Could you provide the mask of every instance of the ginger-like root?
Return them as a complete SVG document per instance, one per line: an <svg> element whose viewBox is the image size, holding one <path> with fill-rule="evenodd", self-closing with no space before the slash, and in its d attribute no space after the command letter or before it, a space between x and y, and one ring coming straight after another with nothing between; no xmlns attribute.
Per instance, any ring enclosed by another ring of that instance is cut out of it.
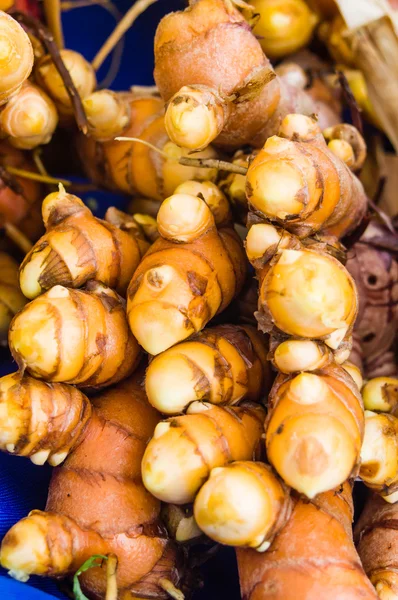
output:
<svg viewBox="0 0 398 600"><path fill-rule="evenodd" d="M87 284L86 290L73 290L57 285L28 304L14 318L11 324L9 334L9 344L11 352L18 365L32 375L49 382L62 382L76 384L82 387L103 387L117 382L129 375L137 364L140 354L139 346L129 330L123 301L114 291L97 282L92 281Z"/></svg>
<svg viewBox="0 0 398 600"><path fill-rule="evenodd" d="M261 147L269 136L277 132L281 119L290 112L302 112L309 115L317 111L312 99L301 89L291 86L281 78L277 78L258 41L241 13L229 2L221 0L197 0L183 11L173 12L162 19L155 34L155 80L162 98L167 104L165 122L168 135L177 145L194 150L203 149L214 140L217 145L229 150L236 149L246 144Z"/></svg>
<svg viewBox="0 0 398 600"><path fill-rule="evenodd" d="M10 323L14 315L25 305L26 301L19 287L18 266L17 262L10 256L4 252L0 252L0 345L5 344L7 340L8 331Z"/></svg>
<svg viewBox="0 0 398 600"><path fill-rule="evenodd" d="M145 490L140 475L140 464L147 440L151 436L159 417L155 410L147 403L139 375L94 398L92 413L80 435L79 442L71 452L64 464L53 472L45 511L34 511L13 526L3 539L1 549L1 563L14 577L26 581L30 574L63 577L72 574L93 554L116 554L118 561L117 584L119 597L168 598L161 586L161 578L167 578L177 587L181 573L176 564L176 551L160 521L160 503ZM89 597L104 598L106 587L106 564L82 573L79 578L83 590ZM31 401L39 408L43 400L36 394ZM54 423L57 431L62 432L62 419Z"/></svg>
<svg viewBox="0 0 398 600"><path fill-rule="evenodd" d="M239 460L250 460L255 457L263 431L264 410L261 406L243 404L238 407L223 408L200 402L194 402L189 407L186 415L172 418L157 425L152 439L147 446L142 463L142 476L145 487L156 497L166 502L181 504L192 502L200 488L208 478L213 468L224 466L231 462Z"/></svg>
<svg viewBox="0 0 398 600"><path fill-rule="evenodd" d="M87 118L88 124L88 132L90 136L97 141L102 142L112 140L123 132L130 123L131 115L130 106L124 94L116 93L110 90L103 89L95 91L84 99L82 102Z"/></svg>
<svg viewBox="0 0 398 600"><path fill-rule="evenodd" d="M187 341L176 345L155 357L148 367L146 375L146 393L151 404L161 412L167 414L177 414L184 411L191 402L200 400L219 405L233 405L243 399L255 401L265 396L270 387L271 374L267 360L267 339L250 326L223 325L206 329Z"/></svg>
<svg viewBox="0 0 398 600"><path fill-rule="evenodd" d="M285 117L279 130L279 136L270 137L250 165L247 173L246 184L247 198L252 208L259 217L277 222L299 237L306 237L321 230L323 234L336 236L340 238L350 232L356 227L366 212L367 200L361 183L341 159L328 148L319 128L314 120L303 115L293 114Z"/></svg>
<svg viewBox="0 0 398 600"><path fill-rule="evenodd" d="M55 105L48 95L37 86L31 83L25 82L19 91L8 101L7 106L0 112L0 128L2 136L7 137L9 143L17 148L28 150L44 144L49 143L56 128L58 123L58 115Z"/></svg>
<svg viewBox="0 0 398 600"><path fill-rule="evenodd" d="M365 409L378 412L378 411L390 413L396 415L398 407L398 378L388 377L377 377L368 381L364 386L362 390L362 395Z"/></svg>
<svg viewBox="0 0 398 600"><path fill-rule="evenodd" d="M290 516L291 504L288 489L274 474L268 465L259 462L241 461L226 466L213 469L208 480L201 488L195 500L194 507L195 520L198 525L211 539L223 544L255 548L259 552L263 552L269 548L273 539L284 525Z"/></svg>
<svg viewBox="0 0 398 600"><path fill-rule="evenodd" d="M73 122L73 109L72 102L62 79L50 55L45 55L39 60L35 66L35 74L38 84L47 92L54 102L58 110L61 123L66 124ZM82 54L68 49L64 49L60 51L60 55L80 97L83 99L90 95L94 90L96 86L96 80L95 73L90 63L86 61Z"/></svg>
<svg viewBox="0 0 398 600"><path fill-rule="evenodd" d="M0 11L0 36L1 40L0 57L0 105L4 105L20 88L30 74L32 69L34 60L33 49L28 36L18 22L9 15Z"/></svg>
<svg viewBox="0 0 398 600"><path fill-rule="evenodd" d="M259 309L256 317L262 330L276 334L282 334L313 340L323 340L328 347L337 350L351 333L358 310L357 292L354 281L344 266L335 258L328 253L326 245L317 245L303 246L297 238L267 223L258 223L253 225L249 231L246 242L246 251L250 261L256 269L259 282Z"/></svg>
<svg viewBox="0 0 398 600"><path fill-rule="evenodd" d="M335 154L340 157L342 161L346 163L349 168L354 172L360 170L363 166L366 159L367 150L365 141L359 131L353 126L347 123L343 123L332 127L327 128L323 131L323 135L328 143L328 147Z"/></svg>
<svg viewBox="0 0 398 600"><path fill-rule="evenodd" d="M259 553L252 549L237 549L237 555L242 599L247 600L335 600L339 597L354 600L377 600L377 596L363 570L352 540L351 526L353 515L353 506L350 485L346 483L338 489L320 495L310 502L295 497L292 515L267 552Z"/></svg>
<svg viewBox="0 0 398 600"><path fill-rule="evenodd" d="M279 374L269 396L269 410L266 423L266 446L268 459L287 484L311 499L320 493L334 488L346 481L355 471L358 466L364 430L364 416L360 393L354 381L341 366L331 364L312 373L303 372L296 376Z"/></svg>
<svg viewBox="0 0 398 600"><path fill-rule="evenodd" d="M317 15L311 11L307 3L303 0L251 0L250 4L253 6L254 13L260 15L253 28L253 34L259 37L259 41L264 52L268 56L272 59L281 58L295 52L309 43L318 20Z"/></svg>
<svg viewBox="0 0 398 600"><path fill-rule="evenodd" d="M204 328L207 322L226 307L240 290L244 282L246 271L246 265L240 239L231 226L226 226L217 230L211 210L201 198L186 194L176 194L163 201L157 217L158 229L161 237L153 244L136 270L130 284L127 295L127 310L130 327L141 346L152 355L156 355Z"/></svg>
<svg viewBox="0 0 398 600"><path fill-rule="evenodd" d="M367 502L354 530L358 551L364 570L375 588L380 600L396 600L398 596L398 534L396 526L398 515L398 503L390 504L386 502L376 493L372 493Z"/></svg>
<svg viewBox="0 0 398 600"><path fill-rule="evenodd" d="M61 186L59 191L48 195L44 200L42 206L43 219L47 232L36 244L25 258L20 268L20 284L24 295L31 299L56 285L62 285L73 288L80 288L93 279L99 281L124 295L130 280L142 257L149 246L133 219L125 214L118 224L112 224L112 217L115 209L109 209L104 221L93 216L89 208L77 197L67 193Z"/></svg>
<svg viewBox="0 0 398 600"><path fill-rule="evenodd" d="M91 103L95 98L94 107L89 110L88 119L95 131L91 135L98 137L101 131L100 126L119 127L123 114L128 111L129 115L128 125L117 135L132 138L138 138L145 143L126 141L110 141L100 142L81 134L77 141L77 149L83 165L90 179L106 188L153 199L160 202L173 193L178 184L190 179L203 180L215 180L218 174L217 170L184 166L178 163L180 156L188 156L188 152L182 150L170 141L164 126L163 103L159 97L122 93L116 94L113 102L114 112L121 111L116 119L109 119L109 114L102 111L95 119L91 112L98 104L100 109L104 101L103 92L96 92L84 101ZM202 153L195 154L195 157L213 158L217 156L213 148L208 148ZM151 146L158 148L158 153ZM102 94L99 100L97 94Z"/></svg>
<svg viewBox="0 0 398 600"><path fill-rule="evenodd" d="M91 405L87 397L75 387L59 383L49 384L19 373L14 373L0 378L0 427L1 431L0 450L16 455L29 457L34 464L41 465L48 461L52 466L56 466L63 462L68 455L78 443L85 427L91 416Z"/></svg>
<svg viewBox="0 0 398 600"><path fill-rule="evenodd" d="M367 486L376 491L383 497L385 501L392 503L396 502L398 498L398 419L394 416L390 414L380 414L367 410L365 413L365 432L361 452L361 465L359 475L362 480Z"/></svg>

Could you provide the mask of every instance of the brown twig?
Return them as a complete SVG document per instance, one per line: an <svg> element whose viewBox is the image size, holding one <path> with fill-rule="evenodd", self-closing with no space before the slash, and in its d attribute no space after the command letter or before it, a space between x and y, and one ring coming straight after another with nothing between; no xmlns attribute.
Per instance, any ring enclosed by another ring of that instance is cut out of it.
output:
<svg viewBox="0 0 398 600"><path fill-rule="evenodd" d="M342 71L337 71L338 80L340 85L342 89L343 95L351 113L351 117L353 124L360 133L363 134L363 124L361 115L361 111L352 92L349 84L345 75Z"/></svg>
<svg viewBox="0 0 398 600"><path fill-rule="evenodd" d="M59 50L64 49L64 41L62 25L61 17L61 13L60 0L44 0L43 2L44 12L47 24L49 29L52 33L55 41Z"/></svg>
<svg viewBox="0 0 398 600"><path fill-rule="evenodd" d="M25 234L24 234L13 224L6 222L3 227L8 238L14 242L24 253L28 253L32 248L32 244Z"/></svg>
<svg viewBox="0 0 398 600"><path fill-rule="evenodd" d="M157 0L137 0L131 7L119 22L116 27L95 56L92 62L93 68L97 71L106 59L109 54L138 17L153 3L157 2Z"/></svg>
<svg viewBox="0 0 398 600"><path fill-rule="evenodd" d="M69 72L65 66L54 38L50 31L37 19L19 11L13 11L12 15L18 22L22 24L34 33L41 41L50 55L55 66L61 77L71 101L73 108L77 125L80 130L85 134L88 132L88 125L87 120L81 99L74 84Z"/></svg>
<svg viewBox="0 0 398 600"><path fill-rule="evenodd" d="M194 167L205 168L212 168L237 174L246 175L248 168L243 166L238 165L225 161L217 159L203 158L199 158L181 157L178 161L181 165Z"/></svg>
<svg viewBox="0 0 398 600"><path fill-rule="evenodd" d="M243 175L246 175L248 168L225 161L217 159L203 158L180 157L179 159L173 159L165 152L145 140L139 139L141 138L120 136L115 138L115 141L129 142L134 143L140 143L148 147L152 150L163 156L167 160L174 160L184 166L196 167L210 169L215 169Z"/></svg>

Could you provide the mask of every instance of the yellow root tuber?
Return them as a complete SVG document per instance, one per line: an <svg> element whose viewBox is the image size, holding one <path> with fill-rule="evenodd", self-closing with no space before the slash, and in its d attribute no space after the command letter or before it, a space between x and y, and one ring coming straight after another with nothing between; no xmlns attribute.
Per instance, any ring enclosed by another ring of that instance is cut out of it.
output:
<svg viewBox="0 0 398 600"><path fill-rule="evenodd" d="M18 92L11 98L6 106L0 114L0 129L3 135L8 138L9 143L17 148L24 149L32 149L42 144L46 144L50 141L58 123L58 116L56 108L54 104L47 94L36 85L29 83L25 83Z"/></svg>
<svg viewBox="0 0 398 600"><path fill-rule="evenodd" d="M62 382L74 384L84 387L103 387L117 382L129 375L137 364L140 354L138 345L129 330L122 299L112 290L97 282L89 282L85 291L71 290L58 285L31 302L15 316L10 326L9 337L10 349L18 365L32 375L49 382Z"/></svg>
<svg viewBox="0 0 398 600"><path fill-rule="evenodd" d="M201 198L186 194L176 194L163 201L157 217L158 229L161 237L152 245L135 272L128 289L127 311L130 327L141 346L152 355L156 355L204 328L208 321L229 304L242 287L247 272L242 245L238 236L230 225L217 230L211 210Z"/></svg>
<svg viewBox="0 0 398 600"><path fill-rule="evenodd" d="M247 173L246 188L248 201L257 216L279 223L300 237L306 237L321 230L325 234L341 237L352 231L358 224L366 212L367 200L362 185L345 163L328 148L319 128L314 120L301 114L287 115L280 125L279 136L270 137L250 165Z"/></svg>
<svg viewBox="0 0 398 600"><path fill-rule="evenodd" d="M276 379L269 398L269 410L266 423L266 446L268 459L287 484L308 497L312 498L341 484L354 474L358 466L364 428L363 408L358 388L353 380L342 367L331 364L313 373L304 372L296 376L280 375Z"/></svg>
<svg viewBox="0 0 398 600"><path fill-rule="evenodd" d="M181 504L192 502L200 488L208 478L213 468L224 466L233 461L253 459L256 455L263 430L264 410L261 406L243 404L239 407L223 408L200 402L193 402L188 409L188 414L160 422L155 429L153 438L148 445L142 461L142 476L145 487L156 497L166 502Z"/></svg>
<svg viewBox="0 0 398 600"><path fill-rule="evenodd" d="M27 34L15 19L5 13L0 11L0 105L4 105L12 96L19 91L20 87L29 76L33 66L34 58L32 45Z"/></svg>
<svg viewBox="0 0 398 600"><path fill-rule="evenodd" d="M63 462L70 452L77 444L86 425L91 416L91 405L87 397L75 387L60 383L49 384L19 373L14 373L0 378L0 423L1 427L0 450L20 456L27 456L34 464L41 465L48 461L52 466L56 466Z"/></svg>
<svg viewBox="0 0 398 600"><path fill-rule="evenodd" d="M209 479L201 488L195 500L194 507L195 520L201 530L214 540L223 544L255 548L258 552L263 552L269 548L274 537L286 523L291 514L291 504L288 489L274 474L268 465L246 461L232 463L224 467L217 467L211 471Z"/></svg>
<svg viewBox="0 0 398 600"><path fill-rule="evenodd" d="M257 401L269 391L271 375L266 357L267 351L267 339L253 328L248 326L221 325L217 327L205 329L188 341L176 345L157 356L151 361L146 374L146 393L151 404L161 412L167 414L177 414L184 411L191 402L200 400L219 405L233 405L243 399Z"/></svg>
<svg viewBox="0 0 398 600"><path fill-rule="evenodd" d="M59 192L52 193L45 198L42 205L42 213L47 232L36 244L26 257L21 266L20 275L20 285L25 296L32 299L55 285L62 285L73 288L83 287L89 280L97 280L125 295L128 284L143 255L149 247L139 227L132 218L122 213L115 214L115 209L109 208L104 221L96 218L78 197L66 193L61 186ZM120 222L112 223L118 216Z"/></svg>
<svg viewBox="0 0 398 600"><path fill-rule="evenodd" d="M67 91L61 76L52 60L50 55L44 55L35 66L35 74L37 82L49 95L56 105L62 123L68 123L73 122L73 111L71 99ZM62 49L60 54L66 68L69 73L79 95L83 99L90 95L94 90L96 86L96 78L95 73L90 63L86 61L82 54L68 49Z"/></svg>

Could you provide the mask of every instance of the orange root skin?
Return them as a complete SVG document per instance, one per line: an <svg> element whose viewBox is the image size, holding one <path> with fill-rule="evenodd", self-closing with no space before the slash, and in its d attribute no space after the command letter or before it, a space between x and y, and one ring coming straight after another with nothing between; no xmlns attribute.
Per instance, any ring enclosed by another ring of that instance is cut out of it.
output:
<svg viewBox="0 0 398 600"><path fill-rule="evenodd" d="M118 559L117 580L119 595L146 597L163 598L167 597L157 583L164 576L178 586L179 573L175 567L176 552L159 520L160 503L144 489L140 475L140 465L146 443L158 421L158 413L147 403L141 382L142 374L93 399L93 413L79 445L70 455L64 465L54 471L45 512L36 511L13 527L4 538L1 549L2 564L9 569L15 568L13 561L18 545L24 543L24 528L33 520L39 521L42 540L42 560L47 559L47 563L38 562L30 573L38 572L42 575L63 576L75 572L90 555L114 553ZM80 578L83 590L92 597L105 597L106 583L106 565L86 571ZM26 539L28 547L32 540Z"/></svg>
<svg viewBox="0 0 398 600"><path fill-rule="evenodd" d="M84 387L100 388L118 382L130 374L137 365L140 357L139 346L129 330L122 299L113 291L98 283L91 280L85 290L70 290L61 286L54 287L25 306L14 318L11 324L9 334L9 347L16 361L31 374L46 381L71 383Z"/></svg>
<svg viewBox="0 0 398 600"><path fill-rule="evenodd" d="M346 482L341 488L320 495L310 503L297 499L291 517L283 529L276 537L270 549L262 554L250 549L237 549L237 553L241 590L243 600L307 600L311 599L334 600L338 598L346 598L352 600L377 600L377 596L364 573L352 540L351 526L353 511L350 485Z"/></svg>
<svg viewBox="0 0 398 600"><path fill-rule="evenodd" d="M14 373L0 378L0 428L2 432L0 449L21 456L28 456L36 464L42 464L47 460L53 466L60 464L78 442L91 415L91 405L87 397L74 387L59 383L48 384L28 376L23 376L19 373Z"/></svg>
<svg viewBox="0 0 398 600"><path fill-rule="evenodd" d="M89 280L95 279L124 295L130 280L143 255L150 245L144 241L143 236L135 235L136 229L129 229L115 226L107 219L103 221L93 216L89 208L77 197L66 193L62 190L45 198L43 202L43 217L48 231L36 244L24 259L20 271L21 288L27 297L32 298L56 285L77 288L84 286Z"/></svg>
<svg viewBox="0 0 398 600"><path fill-rule="evenodd" d="M184 411L189 404L197 399L220 405L232 405L243 399L255 401L265 396L270 387L271 374L267 357L267 338L249 326L222 325L217 327L206 329L186 342L174 346L156 357L149 365L146 376L146 389L149 401L161 412L167 414L177 414Z"/></svg>
<svg viewBox="0 0 398 600"><path fill-rule="evenodd" d="M164 104L160 98L153 96L136 96L126 93L126 100L129 104L131 115L131 123L122 133L122 137L135 137L151 144L168 155L168 159L146 146L137 142L111 141L102 143L96 142L91 138L81 135L77 138L77 150L87 174L94 182L109 189L153 199L160 202L173 193L175 188L184 181L192 179L216 179L217 171L208 169L196 169L178 164L178 159L181 155L181 151L171 143L164 126ZM215 158L217 153L208 147L204 153L197 153L196 157Z"/></svg>
<svg viewBox="0 0 398 600"><path fill-rule="evenodd" d="M300 88L294 88L274 76L272 68L246 21L237 9L226 5L222 0L199 0L185 10L169 14L159 24L155 38L155 67L154 76L162 98L167 102L185 86L201 84L221 95L228 109L228 118L221 133L216 139L215 144L230 150L249 144L260 147L268 137L276 132L283 116L293 110L307 114L315 113L316 109L311 99Z"/></svg>
<svg viewBox="0 0 398 600"><path fill-rule="evenodd" d="M161 237L153 244L136 270L130 284L127 295L127 312L130 326L138 342L151 354L156 355L180 341L201 330L214 315L222 311L238 293L243 285L246 273L246 263L240 239L232 227L223 227L218 231L209 209L200 205L200 216L207 225L205 232L201 232L201 223L197 223L197 214L194 215L199 234L195 239L189 234L190 242L184 243L169 240ZM162 214L166 213L165 207L177 202L184 202L184 198L175 194L162 204ZM167 230L169 234L173 227L172 216L177 210L169 210L167 214ZM158 227L161 232L160 216L159 212L158 219ZM193 202L193 198L187 196L186 200ZM187 222L182 225L189 228Z"/></svg>
<svg viewBox="0 0 398 600"><path fill-rule="evenodd" d="M250 165L247 175L246 191L249 203L258 216L278 222L299 237L306 237L320 230L326 235L332 235L340 238L352 231L358 224L366 212L367 200L361 183L343 162L329 150L324 139L319 134L306 138L304 131L291 132L289 128L290 139L275 136L269 139ZM288 119L296 118L304 130L306 123L311 129L313 120L297 115L288 115L281 124L280 135L284 132ZM289 184L287 190L284 185L288 180Z"/></svg>
<svg viewBox="0 0 398 600"><path fill-rule="evenodd" d="M193 501L202 484L208 479L211 469L239 460L252 460L261 452L260 441L263 430L264 409L259 405L244 403L238 407L219 407L195 401L190 407L186 415L174 417L158 424L153 437L147 447L142 463L142 475L145 486L157 497L163 501L178 504L185 504Z"/></svg>
<svg viewBox="0 0 398 600"><path fill-rule="evenodd" d="M319 493L341 484L352 475L358 464L364 429L364 418L362 401L355 383L342 367L332 364L312 374L303 373L297 376L278 375L269 398L270 405L266 425L266 443L268 459L287 483L310 498Z"/></svg>

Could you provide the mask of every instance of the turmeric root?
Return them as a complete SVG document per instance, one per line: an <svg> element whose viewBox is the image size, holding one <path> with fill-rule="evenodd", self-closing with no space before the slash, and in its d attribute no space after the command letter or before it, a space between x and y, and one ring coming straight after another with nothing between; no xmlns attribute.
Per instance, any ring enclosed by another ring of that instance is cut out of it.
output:
<svg viewBox="0 0 398 600"><path fill-rule="evenodd" d="M13 526L3 539L1 549L1 564L15 577L25 582L31 574L55 577L64 577L74 573L92 554L115 554L118 560L117 584L119 597L135 597L164 599L168 597L162 586L162 578L177 586L182 572L176 564L176 551L159 519L160 503L147 492L142 484L140 473L140 464L147 440L151 435L158 420L158 414L146 401L139 375L94 398L92 411L68 451L68 457L62 466L54 470L45 511L34 511ZM89 569L79 577L83 591L93 598L104 598L106 587L106 566ZM53 422L53 432L44 434L41 444L47 444L58 432L60 436L70 428L68 412L63 412ZM37 383L31 380L28 384L32 394L25 397L25 409L35 415L40 407L45 408L45 400L34 390ZM54 402L62 402L68 387L56 383L52 389ZM79 404L78 391L71 388L75 400ZM47 425L52 415L47 406ZM41 415L45 425L45 416Z"/></svg>
<svg viewBox="0 0 398 600"><path fill-rule="evenodd" d="M14 94L0 114L0 128L2 135L8 139L9 143L17 148L26 149L32 149L40 145L50 142L58 123L58 115L55 105L46 93L34 84L25 82L18 93Z"/></svg>
<svg viewBox="0 0 398 600"><path fill-rule="evenodd" d="M213 468L224 466L233 461L253 459L259 450L265 412L260 405L243 404L238 407L224 408L201 402L194 402L188 407L187 414L161 422L155 427L154 436L147 446L142 462L142 476L145 487L156 497L166 502L181 504L192 502L200 488L208 478Z"/></svg>
<svg viewBox="0 0 398 600"><path fill-rule="evenodd" d="M46 54L39 60L35 66L35 75L37 83L45 90L55 103L58 111L61 123L66 124L73 122L73 111L72 102L62 79L50 55ZM95 73L90 63L86 61L82 54L68 49L62 49L60 54L66 68L69 73L78 93L81 98L85 98L92 93L96 86L96 80Z"/></svg>
<svg viewBox="0 0 398 600"><path fill-rule="evenodd" d="M124 116L129 115L128 123L118 134L123 137L137 138L158 148L160 153L142 143L121 141L110 141L100 142L82 135L78 138L77 147L80 158L88 176L96 183L110 189L154 199L160 202L172 193L179 184L189 179L206 180L215 180L218 174L216 169L204 169L180 165L177 160L182 156L187 156L188 152L183 151L169 140L164 126L163 103L157 96L139 96L120 92L116 97L114 110L120 109L122 113L116 120L116 127ZM101 110L102 100L99 104L100 116L105 122L103 126L115 127L115 120ZM216 158L216 153L211 147L204 152L194 155L198 157L209 158ZM84 102L92 102L94 94ZM99 116L96 122L99 136L100 128L98 122ZM99 94L104 92L95 92L95 95ZM88 119L90 124L90 110Z"/></svg>
<svg viewBox="0 0 398 600"><path fill-rule="evenodd" d="M8 328L13 317L24 305L26 301L19 287L18 274L18 264L6 253L0 252L0 345L5 344L7 340Z"/></svg>
<svg viewBox="0 0 398 600"><path fill-rule="evenodd" d="M316 112L313 101L303 90L290 86L281 78L277 78L258 41L243 16L231 3L220 0L196 0L186 10L172 13L163 18L158 27L155 37L155 67L154 76L162 99L168 103L164 122L170 139L178 145L193 150L199 150L206 147L214 140L217 145L229 150L237 149L247 143L260 148L269 136L277 132L281 119L290 112L298 112L310 115Z"/></svg>
<svg viewBox="0 0 398 600"><path fill-rule="evenodd" d="M59 383L49 384L20 373L14 373L0 378L0 418L1 430L0 449L19 456L27 456L34 464L41 465L48 461L53 467L62 463L77 443L91 415L91 405L87 397L75 387Z"/></svg>
<svg viewBox="0 0 398 600"><path fill-rule="evenodd" d="M398 498L398 419L394 416L390 414L378 414L368 410L365 413L365 432L361 452L361 465L359 475L363 482L369 487L375 490L383 497L385 501L392 503L396 502Z"/></svg>
<svg viewBox="0 0 398 600"><path fill-rule="evenodd" d="M249 461L240 461L226 466L213 469L208 480L201 488L195 500L194 507L195 520L199 527L211 538L220 543L237 546L243 546L255 548L259 552L263 552L270 547L272 540L284 525L290 516L291 504L288 489L273 473L269 466L262 463L256 463Z"/></svg>
<svg viewBox="0 0 398 600"><path fill-rule="evenodd" d="M60 186L60 190L47 196L42 203L42 213L47 232L36 244L26 257L21 266L20 275L21 288L25 296L32 299L55 285L62 285L73 288L83 287L89 280L95 279L116 290L121 294L125 294L130 280L142 257L149 246L133 220L126 215L125 223L121 222L120 227L112 224L112 209L108 209L105 221L95 218L88 207L77 197L69 194Z"/></svg>
<svg viewBox="0 0 398 600"><path fill-rule="evenodd" d="M379 598L383 600L396 600L398 596L398 589L397 554L398 542L396 525L398 513L398 503L390 504L386 502L376 493L372 493L369 497L362 513L357 523L354 531L359 555L365 571L375 588Z"/></svg>
<svg viewBox="0 0 398 600"><path fill-rule="evenodd" d="M209 208L201 198L186 194L176 194L163 201L157 217L158 229L161 237L153 244L136 270L130 284L127 295L127 312L131 330L141 346L152 355L156 355L204 328L208 321L229 304L242 287L246 272L246 263L240 239L230 225L217 230L214 218Z"/></svg>
<svg viewBox="0 0 398 600"><path fill-rule="evenodd" d="M200 400L219 405L233 405L243 399L255 401L264 396L269 389L271 375L266 356L267 350L265 336L257 333L254 328L247 326L223 325L206 329L187 341L176 345L155 357L147 369L145 386L149 402L163 414L179 414L193 401Z"/></svg>
<svg viewBox="0 0 398 600"><path fill-rule="evenodd" d="M396 416L398 407L398 378L390 377L376 377L366 382L366 383L361 391L365 409L372 411L392 413Z"/></svg>
<svg viewBox="0 0 398 600"><path fill-rule="evenodd" d="M28 36L18 22L9 15L0 10L0 34L2 42L0 65L0 105L4 105L12 95L16 93L24 82L30 75L33 65L34 58L32 46Z"/></svg>
<svg viewBox="0 0 398 600"><path fill-rule="evenodd" d="M328 253L326 245L311 245L303 246L298 239L283 230L266 223L257 223L250 228L246 241L246 251L250 261L256 269L259 282L259 309L256 317L262 330L278 335L283 334L302 338L323 340L327 346L335 350L339 349L351 333L358 310L358 303L355 283L345 267L335 258Z"/></svg>
<svg viewBox="0 0 398 600"><path fill-rule="evenodd" d="M287 484L312 499L318 494L329 490L343 483L353 474L358 466L364 430L364 419L363 408L359 391L355 383L342 367L333 363L312 373L304 372L296 376L279 374L274 384L269 399L269 410L266 423L266 446L268 459Z"/></svg>
<svg viewBox="0 0 398 600"><path fill-rule="evenodd" d="M310 502L295 497L292 514L284 527L276 536L269 550L263 554L251 549L236 548L242 599L249 600L334 600L338 598L350 600L376 600L377 596L363 570L352 540L351 526L353 515L353 508L350 485L346 482L338 489L321 494Z"/></svg>
<svg viewBox="0 0 398 600"><path fill-rule="evenodd" d="M277 222L299 237L305 237L322 230L323 234L340 238L352 231L358 224L366 212L367 200L362 185L342 160L328 148L319 128L313 119L296 114L286 116L279 130L279 136L270 137L250 165L247 174L246 192L249 203L257 216Z"/></svg>
<svg viewBox="0 0 398 600"><path fill-rule="evenodd" d="M85 290L73 290L57 285L31 302L15 316L11 324L9 334L9 343L11 352L18 365L33 375L46 381L71 383L84 387L100 387L110 385L119 381L129 375L137 364L140 354L139 347L129 330L122 299L112 290L96 282L89 282Z"/></svg>
<svg viewBox="0 0 398 600"><path fill-rule="evenodd" d="M254 13L260 15L253 28L254 35L259 36L259 40L264 53L271 58L281 58L298 50L308 44L318 20L317 15L311 11L305 0L255 0L250 3L254 9Z"/></svg>

